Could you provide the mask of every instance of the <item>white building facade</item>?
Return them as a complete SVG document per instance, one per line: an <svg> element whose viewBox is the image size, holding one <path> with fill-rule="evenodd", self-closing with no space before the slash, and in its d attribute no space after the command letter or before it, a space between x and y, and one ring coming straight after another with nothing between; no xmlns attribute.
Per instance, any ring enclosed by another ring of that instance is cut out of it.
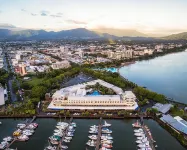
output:
<svg viewBox="0 0 187 150"><path fill-rule="evenodd" d="M136 96L130 91L122 92L124 91L120 88L104 81L100 80L95 80L89 82L68 87L55 92L53 96L52 97L52 101L48 107L48 109L95 109L100 110L104 109L109 110L134 110L139 107L138 106L136 100ZM111 89L117 94L115 95L86 95L87 92L86 87L89 85L96 85L94 84L98 83L101 85Z"/></svg>

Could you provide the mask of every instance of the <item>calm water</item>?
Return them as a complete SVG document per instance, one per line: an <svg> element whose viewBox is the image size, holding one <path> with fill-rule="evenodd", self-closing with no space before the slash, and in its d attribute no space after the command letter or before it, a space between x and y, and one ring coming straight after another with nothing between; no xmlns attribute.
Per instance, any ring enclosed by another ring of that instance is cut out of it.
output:
<svg viewBox="0 0 187 150"><path fill-rule="evenodd" d="M37 129L35 133L30 139L28 142L18 142L12 145L12 148L18 148L18 150L43 150L45 146L49 145L48 144L47 140L50 135L52 135L53 131L58 120L54 119L37 119L36 122L39 123L39 127ZM111 128L113 132L112 135L114 138L113 150L136 150L135 138L133 135L133 130L131 124L137 120L107 120L107 122L112 124ZM154 138L157 142L158 147L157 150L185 150L175 139L175 138L170 135L170 134L158 125L155 121L151 120L145 120L145 124L147 124L151 130ZM74 138L70 144L68 144L69 148L69 150L85 150L86 146L85 145L88 139L88 134L89 126L91 125L98 124L99 120L93 119L89 120L85 119L76 119L73 121L77 123L77 127ZM2 138L8 135L11 135L12 131L15 130L16 124L19 122L23 122L23 120L4 119L0 119L3 123L4 124L0 126L0 140L1 142Z"/></svg>
<svg viewBox="0 0 187 150"><path fill-rule="evenodd" d="M119 71L121 75L139 85L144 86L156 92L161 93L180 102L187 103L187 94L186 90L187 88L187 52L182 52L180 53L170 54L165 56L159 57L151 60L143 61L138 62L129 66L122 67Z"/></svg>

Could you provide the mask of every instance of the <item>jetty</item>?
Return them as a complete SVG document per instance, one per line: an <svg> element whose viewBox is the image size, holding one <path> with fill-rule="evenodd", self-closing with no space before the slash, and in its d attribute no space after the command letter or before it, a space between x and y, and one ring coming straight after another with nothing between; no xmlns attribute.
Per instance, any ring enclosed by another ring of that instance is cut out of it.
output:
<svg viewBox="0 0 187 150"><path fill-rule="evenodd" d="M6 145L8 146L4 149L7 150L8 150L13 143L17 141L21 141L16 138L18 137L14 137L13 141L10 143L8 144L10 145ZM28 122L27 120L26 125L26 127L24 128L23 129L23 130L34 121L36 118L36 116L33 116L32 120Z"/></svg>
<svg viewBox="0 0 187 150"><path fill-rule="evenodd" d="M99 122L98 129L98 134L96 143L96 147L95 150L99 150L99 147L101 143L101 138L102 124L102 119L101 117Z"/></svg>
<svg viewBox="0 0 187 150"><path fill-rule="evenodd" d="M140 120L141 120L142 128L149 142L149 144L152 150L156 150L155 146L154 145L154 141L152 137L153 136L149 136L151 135L149 134L147 129L145 125L144 124L143 117L141 117Z"/></svg>
<svg viewBox="0 0 187 150"><path fill-rule="evenodd" d="M71 124L73 120L73 117L71 117L69 121L69 124L65 131L64 132L63 136L59 142L57 149L58 150L60 150L62 145L63 140L64 142L65 137L67 134L69 125ZM66 121L66 118L65 119Z"/></svg>

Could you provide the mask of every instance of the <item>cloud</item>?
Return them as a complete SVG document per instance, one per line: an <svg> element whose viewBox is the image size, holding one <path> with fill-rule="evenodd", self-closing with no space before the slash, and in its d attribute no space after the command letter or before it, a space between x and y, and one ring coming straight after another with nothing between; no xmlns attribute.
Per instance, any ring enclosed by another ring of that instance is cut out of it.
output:
<svg viewBox="0 0 187 150"><path fill-rule="evenodd" d="M66 20L67 23L74 24L78 24L76 25L82 24L86 24L88 23L81 21L73 20L69 19L71 20Z"/></svg>
<svg viewBox="0 0 187 150"><path fill-rule="evenodd" d="M3 29L1 28L6 29L15 28L17 27L11 24L4 23L0 23L0 28Z"/></svg>
<svg viewBox="0 0 187 150"><path fill-rule="evenodd" d="M52 17L56 18L63 17L61 15L49 15Z"/></svg>
<svg viewBox="0 0 187 150"><path fill-rule="evenodd" d="M48 16L50 12L45 10L42 10L40 13L41 16Z"/></svg>
<svg viewBox="0 0 187 150"><path fill-rule="evenodd" d="M63 16L63 13L56 13L58 14L53 14L49 16L56 18L59 18Z"/></svg>
<svg viewBox="0 0 187 150"><path fill-rule="evenodd" d="M26 10L25 9L21 9L22 12L26 12Z"/></svg>
<svg viewBox="0 0 187 150"><path fill-rule="evenodd" d="M33 13L30 14L33 16L37 16L37 14Z"/></svg>

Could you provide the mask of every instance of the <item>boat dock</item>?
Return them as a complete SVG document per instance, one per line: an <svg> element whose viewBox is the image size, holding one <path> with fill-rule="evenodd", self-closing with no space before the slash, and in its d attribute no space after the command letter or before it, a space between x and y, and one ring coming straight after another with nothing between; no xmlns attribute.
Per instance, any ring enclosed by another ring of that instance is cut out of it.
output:
<svg viewBox="0 0 187 150"><path fill-rule="evenodd" d="M62 145L62 143L64 140L67 133L68 128L71 123L72 123L73 119L73 117L71 117L69 121L69 124L67 128L64 132L64 134L60 141L59 142L57 149L58 150L60 150ZM66 121L66 118L65 119Z"/></svg>
<svg viewBox="0 0 187 150"><path fill-rule="evenodd" d="M144 124L143 117L141 117L140 120L141 120L142 128L149 142L149 144L152 150L156 150L155 146L154 145L154 140L153 139L148 132L148 130L147 130L145 125Z"/></svg>
<svg viewBox="0 0 187 150"><path fill-rule="evenodd" d="M18 137L14 137L13 141L5 148L5 150L9 149L12 144L17 141L20 141L16 138ZM36 119L36 117L35 115L29 123L28 124L28 120L27 123L25 124L27 124L25 128L22 129L24 129Z"/></svg>
<svg viewBox="0 0 187 150"><path fill-rule="evenodd" d="M102 126L102 119L101 117L99 122L98 129L98 135L96 143L96 147L95 150L99 150L99 147L101 143L100 144L101 140L100 142L101 138L101 134Z"/></svg>
<svg viewBox="0 0 187 150"><path fill-rule="evenodd" d="M9 144L5 149L6 150L17 140L17 138L13 138L15 139L10 143Z"/></svg>
<svg viewBox="0 0 187 150"><path fill-rule="evenodd" d="M152 150L156 150L155 145L154 147L154 142L152 138L149 134L145 126L142 126L142 127L147 138L149 142L150 146Z"/></svg>

